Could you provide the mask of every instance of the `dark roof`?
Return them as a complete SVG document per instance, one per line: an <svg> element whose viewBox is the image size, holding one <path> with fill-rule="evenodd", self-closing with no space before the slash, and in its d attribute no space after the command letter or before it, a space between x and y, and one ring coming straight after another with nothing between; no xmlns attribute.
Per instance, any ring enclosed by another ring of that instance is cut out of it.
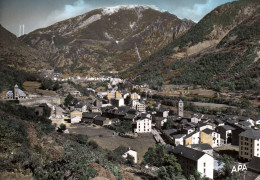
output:
<svg viewBox="0 0 260 180"><path fill-rule="evenodd" d="M187 134L176 134L178 135L174 135L171 137L176 138L181 138L185 136Z"/></svg>
<svg viewBox="0 0 260 180"><path fill-rule="evenodd" d="M89 119L93 118L92 119L99 115L98 113L93 113L83 112L82 115L83 118L91 118Z"/></svg>
<svg viewBox="0 0 260 180"><path fill-rule="evenodd" d="M161 117L155 117L155 120L158 121L162 121L166 119L167 118Z"/></svg>
<svg viewBox="0 0 260 180"><path fill-rule="evenodd" d="M129 148L128 147L120 146L113 151L119 154L122 155L128 151L129 151Z"/></svg>
<svg viewBox="0 0 260 180"><path fill-rule="evenodd" d="M191 148L201 150L212 150L212 147L208 144L191 144L191 146L190 144Z"/></svg>
<svg viewBox="0 0 260 180"><path fill-rule="evenodd" d="M198 127L202 127L206 125L209 125L203 122L200 122L198 126Z"/></svg>
<svg viewBox="0 0 260 180"><path fill-rule="evenodd" d="M223 121L219 119L215 119L215 122L218 124L223 124L224 122Z"/></svg>
<svg viewBox="0 0 260 180"><path fill-rule="evenodd" d="M177 129L169 129L167 130L163 130L163 131L166 135L170 136L178 131Z"/></svg>
<svg viewBox="0 0 260 180"><path fill-rule="evenodd" d="M203 132L207 134L211 135L214 131L208 128L207 128L202 131Z"/></svg>
<svg viewBox="0 0 260 180"><path fill-rule="evenodd" d="M146 117L151 115L147 113L141 113L140 116L142 118L148 118Z"/></svg>
<svg viewBox="0 0 260 180"><path fill-rule="evenodd" d="M231 126L227 125L222 125L224 126L219 126L216 128L222 128L226 130L226 131L229 130L235 130L235 128Z"/></svg>
<svg viewBox="0 0 260 180"><path fill-rule="evenodd" d="M85 105L81 104L77 104L76 103L75 108L81 108Z"/></svg>
<svg viewBox="0 0 260 180"><path fill-rule="evenodd" d="M133 120L136 116L137 115L131 114L126 114L124 117L124 119L131 120Z"/></svg>
<svg viewBox="0 0 260 180"><path fill-rule="evenodd" d="M106 117L98 116L97 116L93 119L96 120L101 121L105 121L106 119Z"/></svg>
<svg viewBox="0 0 260 180"><path fill-rule="evenodd" d="M162 112L169 111L169 110L165 108L161 108L156 112Z"/></svg>
<svg viewBox="0 0 260 180"><path fill-rule="evenodd" d="M241 125L244 126L251 126L251 123L246 121L242 121L238 123Z"/></svg>
<svg viewBox="0 0 260 180"><path fill-rule="evenodd" d="M239 134L239 136L241 136L256 140L256 139L260 139L260 130L257 130L249 129Z"/></svg>
<svg viewBox="0 0 260 180"><path fill-rule="evenodd" d="M138 112L138 111L134 109L131 109L126 112L129 114L137 114Z"/></svg>
<svg viewBox="0 0 260 180"><path fill-rule="evenodd" d="M186 147L182 145L180 145L178 146L172 150L173 153L177 155L182 156L188 159L190 159L196 161L200 159L204 154L205 156L205 153L201 151L195 150L191 148Z"/></svg>
<svg viewBox="0 0 260 180"><path fill-rule="evenodd" d="M258 173L260 173L260 157L253 156L252 160L249 162L248 167L250 169L257 172Z"/></svg>
<svg viewBox="0 0 260 180"><path fill-rule="evenodd" d="M232 125L237 123L237 121L235 120L226 120L227 123Z"/></svg>

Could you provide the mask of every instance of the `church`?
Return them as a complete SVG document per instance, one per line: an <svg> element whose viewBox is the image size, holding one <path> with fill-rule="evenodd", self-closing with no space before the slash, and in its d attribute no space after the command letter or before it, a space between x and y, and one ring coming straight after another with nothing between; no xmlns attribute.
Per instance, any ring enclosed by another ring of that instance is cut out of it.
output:
<svg viewBox="0 0 260 180"><path fill-rule="evenodd" d="M14 91L8 91L6 94L6 99L16 99L16 100L20 99L24 99L26 98L26 94L20 89L19 88L17 84L14 86Z"/></svg>

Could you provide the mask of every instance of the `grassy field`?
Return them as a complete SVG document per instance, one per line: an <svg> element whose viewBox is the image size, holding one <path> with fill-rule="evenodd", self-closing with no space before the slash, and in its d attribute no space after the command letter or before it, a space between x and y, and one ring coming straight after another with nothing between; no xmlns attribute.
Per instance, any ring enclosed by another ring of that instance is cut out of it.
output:
<svg viewBox="0 0 260 180"><path fill-rule="evenodd" d="M44 90L40 89L41 85L42 84L36 81L27 81L23 83L23 87L27 93L37 94L46 95L56 95L56 92L54 91Z"/></svg>
<svg viewBox="0 0 260 180"><path fill-rule="evenodd" d="M108 150L112 151L118 147L120 146L131 147L131 149L133 149L137 151L138 155L138 163L141 163L143 159L143 156L150 146L151 147L155 147L155 141L152 134L139 134L137 138L133 139L120 137L121 136L114 136L113 133L114 131L101 127L89 127L80 125L76 125L69 128L68 128L70 133L75 134L83 134L89 136L90 140L94 140L98 145L104 149L108 149Z"/></svg>

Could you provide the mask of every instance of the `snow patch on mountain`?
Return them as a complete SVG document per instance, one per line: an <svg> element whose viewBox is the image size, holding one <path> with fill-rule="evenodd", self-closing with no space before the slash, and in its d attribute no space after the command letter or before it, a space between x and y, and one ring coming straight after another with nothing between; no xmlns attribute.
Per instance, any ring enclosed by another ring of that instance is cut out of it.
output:
<svg viewBox="0 0 260 180"><path fill-rule="evenodd" d="M124 9L122 10L138 9L143 10L147 9L151 9L151 8L156 10L160 10L155 6L147 6L131 5L117 5L119 6L109 7L103 8L102 15L111 15L118 12L119 10Z"/></svg>
<svg viewBox="0 0 260 180"><path fill-rule="evenodd" d="M136 24L136 22L130 22L129 25L131 29L135 29L134 28Z"/></svg>
<svg viewBox="0 0 260 180"><path fill-rule="evenodd" d="M76 32L80 29L85 27L96 21L100 20L102 16L101 14L97 14L93 15L84 21L80 23L77 27L74 28L74 30L66 33L63 35L68 35L72 33Z"/></svg>
<svg viewBox="0 0 260 180"><path fill-rule="evenodd" d="M81 23L78 27L78 28L82 28L89 25L90 24L101 19L101 14L98 14L94 15L90 17L86 20Z"/></svg>

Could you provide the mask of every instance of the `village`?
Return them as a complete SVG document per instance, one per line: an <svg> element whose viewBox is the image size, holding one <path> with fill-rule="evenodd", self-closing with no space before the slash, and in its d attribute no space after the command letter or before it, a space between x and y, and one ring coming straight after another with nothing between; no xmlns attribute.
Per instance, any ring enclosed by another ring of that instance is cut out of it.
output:
<svg viewBox="0 0 260 180"><path fill-rule="evenodd" d="M194 174L194 168L203 176L214 180L214 176L219 169L223 168L224 164L219 162L217 159L226 154L234 158L237 164L232 168L232 172L244 171L245 175L249 177L254 176L260 173L259 165L260 161L260 117L248 117L235 115L221 114L214 116L208 116L194 112L190 114L185 113L185 106L181 97L174 105L176 110L171 110L164 107L160 102L156 102L154 109L148 107L147 92L152 93L156 93L145 85L133 87L139 87L146 88L145 93L136 92L127 88L119 88L119 84L124 85L125 81L119 78L106 77L98 78L90 77L83 80L79 77L75 77L66 79L61 79L59 74L51 72L43 74L44 78L49 78L64 84L61 86L70 86L65 81L72 80L77 83L84 81L100 81L107 84L107 88L94 89L89 87L84 87L89 96L83 96L79 90L70 87L54 95L41 95L29 94L25 91L21 90L19 86L15 85L13 90L9 90L3 99L4 101L13 100L18 100L21 105L36 107L35 112L38 116L42 116L45 106L49 106L51 110L50 118L57 129L64 133L71 133L87 135L94 140L102 147L119 153L125 158L130 154L134 159L134 163L142 163L143 156L149 147L155 147L155 144L166 146L167 152L175 155L182 168L184 175Z"/></svg>

